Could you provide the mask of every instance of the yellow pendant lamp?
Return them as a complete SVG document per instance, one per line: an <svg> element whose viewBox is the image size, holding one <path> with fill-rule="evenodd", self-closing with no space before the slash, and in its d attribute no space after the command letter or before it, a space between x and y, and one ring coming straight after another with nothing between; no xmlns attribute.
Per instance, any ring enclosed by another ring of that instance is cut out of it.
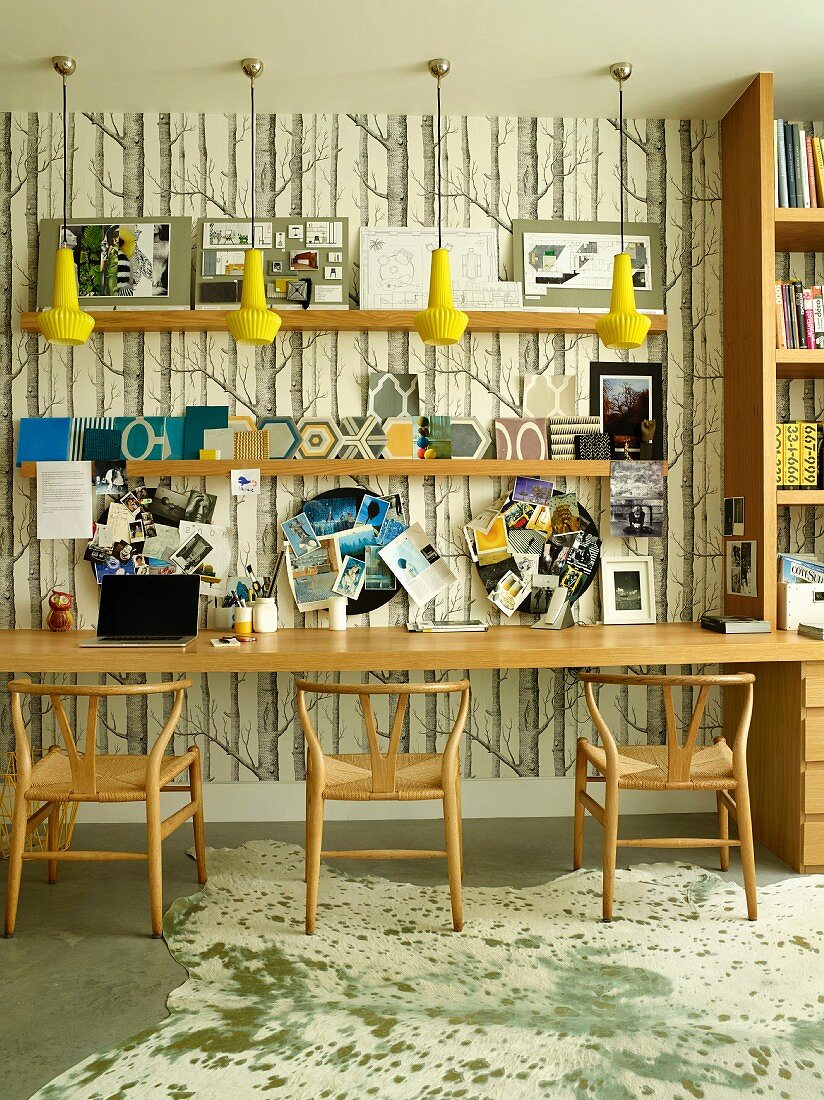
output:
<svg viewBox="0 0 824 1100"><path fill-rule="evenodd" d="M609 313L596 321L596 331L603 344L610 349L631 349L639 347L645 340L651 324L650 317L638 312L636 308L630 256L624 250L624 207L625 195L624 172L624 149L623 84L631 75L632 65L628 62L620 62L610 66L610 74L619 84L619 144L621 251L614 258L613 278Z"/></svg>
<svg viewBox="0 0 824 1100"><path fill-rule="evenodd" d="M42 334L50 343L68 346L78 346L86 343L95 324L93 317L79 308L77 280L73 251L67 245L67 101L66 80L76 69L76 59L63 55L52 58L54 70L62 77L63 99L63 215L60 242L56 255L51 307L38 315L38 325Z"/></svg>
<svg viewBox="0 0 824 1100"><path fill-rule="evenodd" d="M450 61L444 58L429 60L428 67L430 74L437 79L437 140L436 145L438 220L438 247L432 251L428 301L427 309L416 314L414 318L415 327L425 344L436 347L453 345L461 339L468 323L468 314L454 308L453 301L448 251L442 245L441 128L441 80L450 72Z"/></svg>
<svg viewBox="0 0 824 1100"><path fill-rule="evenodd" d="M229 313L227 317L227 327L236 343L254 346L264 346L272 344L281 326L281 317L273 310L267 307L264 283L262 251L255 246L255 106L254 95L255 79L263 72L263 62L255 58L245 58L241 63L243 72L250 79L251 105L251 225L250 245L245 254L240 309Z"/></svg>

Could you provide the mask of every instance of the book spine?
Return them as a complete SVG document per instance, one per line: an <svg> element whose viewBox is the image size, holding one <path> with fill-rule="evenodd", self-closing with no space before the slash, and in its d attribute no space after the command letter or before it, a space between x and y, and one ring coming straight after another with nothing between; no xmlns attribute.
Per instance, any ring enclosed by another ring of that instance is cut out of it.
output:
<svg viewBox="0 0 824 1100"><path fill-rule="evenodd" d="M777 164L778 190L778 206L784 208L788 206L787 171L787 166L785 142L785 129L783 119L776 120L777 150L776 156Z"/></svg>
<svg viewBox="0 0 824 1100"><path fill-rule="evenodd" d="M812 144L814 157L815 175L818 203L824 207L824 154L822 150L821 138L813 135Z"/></svg>
<svg viewBox="0 0 824 1100"><path fill-rule="evenodd" d="M815 349L815 340L811 288L802 288L802 296L804 316L804 326L805 344L808 349Z"/></svg>
<svg viewBox="0 0 824 1100"><path fill-rule="evenodd" d="M800 422L800 488L810 490L817 488L818 473L817 466L817 424L813 422Z"/></svg>
<svg viewBox="0 0 824 1100"><path fill-rule="evenodd" d="M819 422L817 425L817 459L818 481L817 488L821 489L824 488L824 423Z"/></svg>
<svg viewBox="0 0 824 1100"><path fill-rule="evenodd" d="M791 349L795 347L792 319L792 312L790 308L790 288L788 283L782 283L782 295L784 314L784 319L787 347Z"/></svg>
<svg viewBox="0 0 824 1100"><path fill-rule="evenodd" d="M784 487L784 425L780 423L776 425L776 485L779 490Z"/></svg>
<svg viewBox="0 0 824 1100"><path fill-rule="evenodd" d="M776 348L781 349L786 347L786 339L782 284L776 281L775 286Z"/></svg>
<svg viewBox="0 0 824 1100"><path fill-rule="evenodd" d="M807 135L806 142L807 175L810 197L810 205L813 209L818 207L818 190L816 186L813 146L814 139L811 135Z"/></svg>
<svg viewBox="0 0 824 1100"><path fill-rule="evenodd" d="M800 485L800 422L792 421L785 424L785 474L784 487L789 490L798 489Z"/></svg>
<svg viewBox="0 0 824 1100"><path fill-rule="evenodd" d="M801 127L799 127L798 134L798 153L800 166L801 186L803 198L803 206L808 209L811 205L807 165L807 160L806 131Z"/></svg>
<svg viewBox="0 0 824 1100"><path fill-rule="evenodd" d="M814 341L814 347L817 349L824 349L824 291L820 285L811 287L811 294L813 317Z"/></svg>
<svg viewBox="0 0 824 1100"><path fill-rule="evenodd" d="M803 182L803 173L801 156L800 127L796 123L792 124L793 144L793 159L794 181L796 197L796 208L802 208L805 206Z"/></svg>
<svg viewBox="0 0 824 1100"><path fill-rule="evenodd" d="M796 340L795 347L802 348L806 346L806 332L804 314L803 285L800 280L796 279L793 283L796 331Z"/></svg>
<svg viewBox="0 0 824 1100"><path fill-rule="evenodd" d="M787 153L787 161L788 183L789 205L793 208L797 207L795 160L795 153L793 131L793 125L790 123L785 123L785 141Z"/></svg>

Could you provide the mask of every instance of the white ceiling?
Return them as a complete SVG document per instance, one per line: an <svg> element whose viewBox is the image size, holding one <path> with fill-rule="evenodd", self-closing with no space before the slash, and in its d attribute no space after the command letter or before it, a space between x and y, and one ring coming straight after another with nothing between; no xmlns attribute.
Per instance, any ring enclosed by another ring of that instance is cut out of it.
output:
<svg viewBox="0 0 824 1100"><path fill-rule="evenodd" d="M78 59L78 72L70 81L70 106L77 110L245 111L249 92L238 63L246 53L263 58L267 69L256 87L260 111L430 113L435 87L424 66L430 56L450 57L454 69L444 87L444 110L456 114L603 116L615 112L615 86L606 74L610 62L628 59L636 68L625 95L628 116L720 117L757 70L775 70L777 112L787 117L824 118L821 70L824 41L824 4L767 0L298 0L51 0L0 0L0 110L48 110L59 106L59 81L49 65L52 54L69 53Z"/></svg>

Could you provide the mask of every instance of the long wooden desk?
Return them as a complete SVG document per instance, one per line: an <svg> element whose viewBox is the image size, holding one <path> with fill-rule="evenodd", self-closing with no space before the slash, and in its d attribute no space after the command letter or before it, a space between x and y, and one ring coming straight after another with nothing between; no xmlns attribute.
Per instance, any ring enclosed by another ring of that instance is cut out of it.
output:
<svg viewBox="0 0 824 1100"><path fill-rule="evenodd" d="M284 629L241 648L216 648L210 645L214 632L205 632L187 649L80 649L78 633L60 634L28 630L0 631L0 669L16 673L172 672L176 673L377 671L603 667L720 664L731 670L748 667L758 677L748 752L755 832L758 840L799 871L824 871L824 644L782 630L766 635L725 636L702 630L695 624L674 623L632 627L576 627L561 631L538 631L518 626L495 627L482 634L410 634L403 628L353 628L337 634L326 629ZM734 704L725 707L725 728L734 728Z"/></svg>

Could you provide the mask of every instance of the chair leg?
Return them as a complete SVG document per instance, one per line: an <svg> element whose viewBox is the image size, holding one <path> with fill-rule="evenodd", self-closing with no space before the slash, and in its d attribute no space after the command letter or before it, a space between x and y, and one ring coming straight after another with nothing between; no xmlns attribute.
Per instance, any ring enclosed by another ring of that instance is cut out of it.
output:
<svg viewBox="0 0 824 1100"><path fill-rule="evenodd" d="M205 831L203 805L203 793L200 750L195 744L188 749L195 754L195 759L189 766L189 784L191 788L191 798L198 803L198 808L194 813L192 818L197 869L198 882L204 885L207 881L206 861L205 852Z"/></svg>
<svg viewBox="0 0 824 1100"><path fill-rule="evenodd" d="M463 880L464 872L463 838L462 817L462 800L461 779L459 771L456 777L456 798L457 814L458 834L460 861L460 870L461 880Z"/></svg>
<svg viewBox="0 0 824 1100"><path fill-rule="evenodd" d="M55 802L48 817L47 842L49 851L53 852L57 850L59 845L59 824L60 804ZM48 860L48 876L47 880L49 884L56 884L57 880L58 864L58 859Z"/></svg>
<svg viewBox="0 0 824 1100"><path fill-rule="evenodd" d="M311 790L311 786L307 782L306 861L305 867L306 875L306 901L305 930L307 935L315 934L316 916L323 832L324 802L321 791Z"/></svg>
<svg viewBox="0 0 824 1100"><path fill-rule="evenodd" d="M721 792L716 792L717 810L718 830L719 839L724 840L729 839L729 812L726 805L722 800L721 796ZM730 850L728 846L723 846L719 848L720 856L720 868L722 872L728 871L730 863Z"/></svg>
<svg viewBox="0 0 824 1100"><path fill-rule="evenodd" d="M603 885L602 914L604 922L612 921L616 862L617 854L618 814L618 798L619 794L617 784L608 781L605 785L605 807L603 853Z"/></svg>
<svg viewBox="0 0 824 1100"><path fill-rule="evenodd" d="M161 832L161 824L159 791L147 792L146 810L147 816L147 854L149 885L149 892L152 938L162 938L163 906L162 847Z"/></svg>
<svg viewBox="0 0 824 1100"><path fill-rule="evenodd" d="M4 932L6 938L13 937L15 929L26 837L27 809L25 800L22 793L16 793L15 800L10 848Z"/></svg>
<svg viewBox="0 0 824 1100"><path fill-rule="evenodd" d="M757 920L757 896L756 875L750 801L746 777L739 777L735 797L741 859L748 915L748 919L752 921Z"/></svg>
<svg viewBox="0 0 824 1100"><path fill-rule="evenodd" d="M581 868L583 861L583 852L585 809L579 798L580 794L586 790L587 778L587 762L582 747L584 739L579 739L577 747L574 788L574 825L573 848L573 871Z"/></svg>
<svg viewBox="0 0 824 1100"><path fill-rule="evenodd" d="M447 788L444 793L443 805L445 842L447 857L450 891L453 931L460 932L463 928L460 840L459 811L456 790Z"/></svg>

